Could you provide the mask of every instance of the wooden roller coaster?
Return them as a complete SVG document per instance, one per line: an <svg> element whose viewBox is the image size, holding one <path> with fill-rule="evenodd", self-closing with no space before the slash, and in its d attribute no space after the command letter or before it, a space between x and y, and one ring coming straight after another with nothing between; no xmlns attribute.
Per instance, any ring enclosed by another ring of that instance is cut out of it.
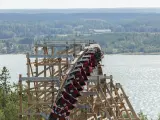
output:
<svg viewBox="0 0 160 120"><path fill-rule="evenodd" d="M43 43L39 43L35 44L34 49L34 54L27 54L27 77L23 77L22 75L19 75L19 95L20 103L19 116L19 120L27 119L28 120L32 120L32 118L39 120L45 119L46 120L139 120L133 108L120 83L114 83L112 75L108 76L103 73L101 61L103 57L101 49L99 45L93 41L74 41L46 41ZM27 94L28 99L28 106L23 106L23 94ZM24 90L24 85L26 87Z"/></svg>

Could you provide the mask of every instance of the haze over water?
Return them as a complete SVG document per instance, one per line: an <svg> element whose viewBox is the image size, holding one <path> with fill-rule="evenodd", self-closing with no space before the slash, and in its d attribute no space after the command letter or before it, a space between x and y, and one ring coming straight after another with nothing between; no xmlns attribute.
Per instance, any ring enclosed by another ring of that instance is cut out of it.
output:
<svg viewBox="0 0 160 120"><path fill-rule="evenodd" d="M157 117L160 112L160 105L159 107L160 99L160 94L159 90L160 86L160 55L105 55L104 59L102 64L106 65L103 67L104 71L107 75L113 75L114 82L115 81L121 83L123 86L125 91L129 97L130 100L132 104L136 111L137 113L141 110L151 118L154 120L156 120ZM11 82L18 82L18 74L22 73L22 76L26 76L26 59L25 55L0 55L0 67L1 69L4 65L5 66L9 69L11 76Z"/></svg>

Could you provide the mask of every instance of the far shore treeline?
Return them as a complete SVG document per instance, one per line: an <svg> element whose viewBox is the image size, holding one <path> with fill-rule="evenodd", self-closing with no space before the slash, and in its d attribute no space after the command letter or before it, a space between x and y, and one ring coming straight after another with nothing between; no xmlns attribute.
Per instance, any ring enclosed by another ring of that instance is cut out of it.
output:
<svg viewBox="0 0 160 120"><path fill-rule="evenodd" d="M100 43L102 47L107 54L160 54L160 47L159 49L160 42L160 10L156 11L153 9L84 9L80 9L76 10L75 9L64 12L64 10L0 10L0 54L13 54L31 52L31 47L32 49L34 43L40 40L42 41L47 40L64 40L81 39L94 40Z"/></svg>

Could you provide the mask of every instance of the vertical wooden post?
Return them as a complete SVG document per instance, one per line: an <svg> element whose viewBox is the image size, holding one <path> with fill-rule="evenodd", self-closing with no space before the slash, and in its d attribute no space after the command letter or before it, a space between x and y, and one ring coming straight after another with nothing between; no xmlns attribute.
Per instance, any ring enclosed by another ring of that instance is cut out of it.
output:
<svg viewBox="0 0 160 120"><path fill-rule="evenodd" d="M75 38L74 40L74 44L73 48L74 52L73 56L76 57L76 49Z"/></svg>
<svg viewBox="0 0 160 120"><path fill-rule="evenodd" d="M67 63L66 67L69 68L68 59L68 42L66 42L66 65Z"/></svg>
<svg viewBox="0 0 160 120"><path fill-rule="evenodd" d="M27 55L27 66L28 64L27 68L28 66L28 71L31 71L31 73L27 73L27 75L28 77L28 74L32 74L33 77L34 75L34 74L31 63L29 56L29 52Z"/></svg>
<svg viewBox="0 0 160 120"><path fill-rule="evenodd" d="M55 97L54 99L54 82L52 80L52 102L51 100L52 104L53 105ZM54 65L52 65L52 75L50 76L54 77ZM54 56L54 48L53 47L51 48L52 52L52 56ZM52 62L53 62L53 61L52 60Z"/></svg>
<svg viewBox="0 0 160 120"><path fill-rule="evenodd" d="M100 89L101 86L101 83L99 75L97 76L98 82L98 89L96 90L100 91L101 87ZM98 109L97 113L98 111L97 115L99 116L100 115L99 108ZM99 119L95 118L98 120L101 120ZM96 117L97 117L97 116L96 115Z"/></svg>
<svg viewBox="0 0 160 120"><path fill-rule="evenodd" d="M100 91L100 89L101 85L100 87L101 82L100 84L100 78L98 74L97 77L97 91L99 95ZM96 114L94 115L95 119L95 120L99 120L97 118L97 115L99 115L99 109L98 109ZM95 104L95 103L94 102L94 104Z"/></svg>
<svg viewBox="0 0 160 120"><path fill-rule="evenodd" d="M104 82L104 87L103 91L106 97L107 91L106 93L107 83L106 78L106 74L104 74L105 79Z"/></svg>
<svg viewBox="0 0 160 120"><path fill-rule="evenodd" d="M97 88L98 92L100 88L100 79L98 74L97 76Z"/></svg>
<svg viewBox="0 0 160 120"><path fill-rule="evenodd" d="M22 108L22 80L21 79L22 75L20 73L19 78L19 101L20 99L19 106L19 120L22 120L22 111L23 113Z"/></svg>
<svg viewBox="0 0 160 120"><path fill-rule="evenodd" d="M61 77L62 73L61 66L61 58L58 58L58 64L59 62L58 66L59 74L60 82L62 82L61 79L62 81Z"/></svg>
<svg viewBox="0 0 160 120"><path fill-rule="evenodd" d="M38 77L38 57L36 56L35 63L36 67L35 65L36 69L36 77ZM35 47L35 55L39 55L38 54L38 47Z"/></svg>
<svg viewBox="0 0 160 120"><path fill-rule="evenodd" d="M46 57L44 57L44 77L46 77L46 65L47 61L46 63ZM44 53L45 56L47 52L47 47L43 47ZM44 91L46 91L46 86L46 82L42 83L44 84ZM44 103L46 100L46 96L47 98L46 93L46 92L44 94Z"/></svg>
<svg viewBox="0 0 160 120"><path fill-rule="evenodd" d="M29 63L30 65L29 57L29 53L26 54L27 62L27 76L31 75L30 74L30 68Z"/></svg>
<svg viewBox="0 0 160 120"><path fill-rule="evenodd" d="M100 108L98 106L98 111L97 116L98 116L102 115L100 113ZM102 120L102 117L101 117L96 120Z"/></svg>
<svg viewBox="0 0 160 120"><path fill-rule="evenodd" d="M39 105L38 102L39 104L38 94L37 89L38 91L38 86L37 88L38 82L37 82L33 85L35 85L35 89L36 93L35 91L36 95L36 112L39 113ZM35 62L36 68L36 77L38 77L38 55L37 57L38 53L38 47L35 47L35 52L36 58ZM39 115L38 115L36 116L35 116L37 120L39 120Z"/></svg>
<svg viewBox="0 0 160 120"><path fill-rule="evenodd" d="M31 102L30 104L31 100L30 87L30 81L29 80L27 81L28 87L27 91L28 97L28 109L29 111L27 111L29 114L28 113L28 118L26 119L30 120L30 116L29 113L30 115L30 111L29 108L31 104Z"/></svg>
<svg viewBox="0 0 160 120"><path fill-rule="evenodd" d="M52 79L52 100L51 98L52 102L51 100L52 105L53 105L55 97L54 99L54 81Z"/></svg>
<svg viewBox="0 0 160 120"><path fill-rule="evenodd" d="M113 81L113 77L114 76L110 75L110 91L112 95L112 93Z"/></svg>
<svg viewBox="0 0 160 120"><path fill-rule="evenodd" d="M110 93L112 96L112 92L113 88L112 90L113 84L113 77L114 76L110 75ZM110 105L114 104L113 103L112 99L110 99ZM112 109L109 110L110 115L112 115L112 111L111 113Z"/></svg>
<svg viewBox="0 0 160 120"><path fill-rule="evenodd" d="M87 120L87 105L85 103L85 113L84 111L85 119Z"/></svg>
<svg viewBox="0 0 160 120"><path fill-rule="evenodd" d="M54 74L54 65L52 65L52 76L51 74L52 78ZM54 56L54 48L53 47L51 48L52 56ZM52 58L52 64L54 60Z"/></svg>
<svg viewBox="0 0 160 120"><path fill-rule="evenodd" d="M44 57L44 77L46 77L46 57ZM44 48L44 55L46 55L46 51L48 51L46 49L48 48L44 47L43 50Z"/></svg>
<svg viewBox="0 0 160 120"><path fill-rule="evenodd" d="M27 88L28 101L28 108L29 108L31 104L30 103L31 98L30 93L30 81L27 81L28 89ZM30 77L30 64L29 53L27 53L27 76ZM30 120L30 115L28 113L27 119ZM29 113L31 111L26 111Z"/></svg>
<svg viewBox="0 0 160 120"><path fill-rule="evenodd" d="M97 74L97 90L99 91L100 86L100 82L99 73L99 69L100 65L98 65L97 69L98 67Z"/></svg>

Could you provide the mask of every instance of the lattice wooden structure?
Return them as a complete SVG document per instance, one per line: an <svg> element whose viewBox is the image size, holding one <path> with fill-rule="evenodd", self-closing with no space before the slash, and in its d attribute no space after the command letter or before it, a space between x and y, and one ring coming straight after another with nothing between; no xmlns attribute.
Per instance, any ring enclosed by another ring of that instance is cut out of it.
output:
<svg viewBox="0 0 160 120"><path fill-rule="evenodd" d="M19 120L26 119L31 120L33 115L37 120L45 119L49 119L48 115L49 115L51 111L51 107L55 104L60 97L64 88L65 83L68 76L75 68L77 66L77 62L84 56L88 49L92 49L92 47L97 46L99 47L99 45L94 43L94 41L77 41L46 41L45 43L41 43L35 44L35 50L33 55L28 54L26 55L27 59L27 77L22 77L22 75L19 76L19 93L20 103ZM80 92L81 96L75 99L78 101L74 104L75 109L69 110L70 115L64 119L77 120L139 120L131 104L122 87L119 83L114 84L112 75L108 76L102 72L102 64L98 64L92 71L90 76L87 76L88 80L86 81L86 85L84 86L83 91ZM24 93L27 93L28 101L28 105L25 109L22 104L23 104L22 98ZM24 90L23 87L25 84L26 88Z"/></svg>

